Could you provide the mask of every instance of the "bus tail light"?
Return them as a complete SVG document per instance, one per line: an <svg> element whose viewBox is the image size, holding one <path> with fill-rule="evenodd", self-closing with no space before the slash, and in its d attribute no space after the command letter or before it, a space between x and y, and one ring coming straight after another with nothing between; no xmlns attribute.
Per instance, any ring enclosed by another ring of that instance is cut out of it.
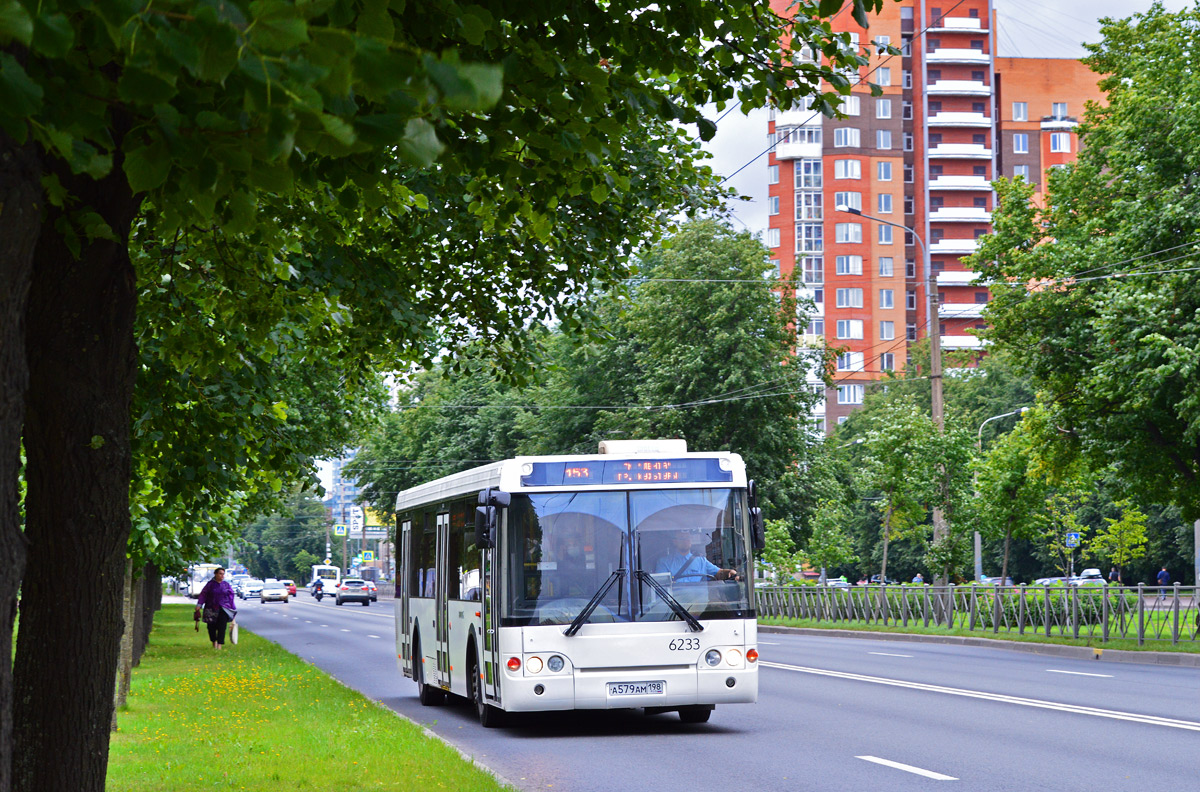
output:
<svg viewBox="0 0 1200 792"><path fill-rule="evenodd" d="M521 666L521 660L516 657L511 657L507 662L507 666L509 670L515 672L520 670Z"/></svg>
<svg viewBox="0 0 1200 792"><path fill-rule="evenodd" d="M759 654L756 649L750 648L746 653L746 658L748 662L753 663L757 661Z"/></svg>

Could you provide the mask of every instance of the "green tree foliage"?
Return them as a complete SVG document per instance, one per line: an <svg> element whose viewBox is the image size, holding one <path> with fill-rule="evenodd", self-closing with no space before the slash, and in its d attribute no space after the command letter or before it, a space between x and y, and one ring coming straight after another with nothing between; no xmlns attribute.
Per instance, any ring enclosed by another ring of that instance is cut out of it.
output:
<svg viewBox="0 0 1200 792"><path fill-rule="evenodd" d="M1187 61L1200 45L1200 8L1168 13L1159 5L1123 21L1105 20L1102 42L1089 46L1088 64L1101 76L1107 104L1090 107L1080 131L1081 147L1077 163L1051 173L1045 210L1035 207L1026 184L999 182L994 234L984 240L971 265L982 272L996 296L987 311L994 348L1006 350L1042 392L1055 424L1097 470L1112 466L1114 480L1125 495L1177 505L1188 522L1200 517L1200 389L1197 376L1200 353L1200 287L1193 271L1200 234L1200 206L1195 197L1195 175L1200 157L1200 77Z"/></svg>
<svg viewBox="0 0 1200 792"><path fill-rule="evenodd" d="M789 525L785 520L766 520L764 546L759 557L768 567L774 585L788 585L793 583L803 560L796 552Z"/></svg>
<svg viewBox="0 0 1200 792"><path fill-rule="evenodd" d="M800 552L801 556L813 567L820 570L822 583L826 581L829 570L858 562L858 556L854 553L852 539L845 530L850 517L850 511L841 502L830 500L823 500L817 504L813 519L811 534L805 546Z"/></svg>
<svg viewBox="0 0 1200 792"><path fill-rule="evenodd" d="M1116 565L1119 575L1132 562L1145 556L1147 540L1147 516L1125 499L1114 504L1121 510L1120 518L1105 518L1106 526L1099 531L1092 540L1091 547L1092 552Z"/></svg>
<svg viewBox="0 0 1200 792"><path fill-rule="evenodd" d="M291 494L279 510L255 520L243 529L242 538L236 549L238 557L244 560L252 574L260 578L289 578L305 582L310 576L310 566L318 560L299 565L298 561L323 555L328 521L324 505L318 500L305 493Z"/></svg>

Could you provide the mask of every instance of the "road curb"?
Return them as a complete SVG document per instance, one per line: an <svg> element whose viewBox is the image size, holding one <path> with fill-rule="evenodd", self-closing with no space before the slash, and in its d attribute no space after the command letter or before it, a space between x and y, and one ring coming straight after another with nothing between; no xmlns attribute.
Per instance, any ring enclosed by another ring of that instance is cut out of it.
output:
<svg viewBox="0 0 1200 792"><path fill-rule="evenodd" d="M841 629L802 628L773 625L765 625L760 623L757 628L758 633L809 635L844 638L849 638L972 646L1074 659L1093 659L1101 661L1196 668L1200 668L1200 654L1169 652L1119 650L1051 644L1026 643L979 637L856 631Z"/></svg>

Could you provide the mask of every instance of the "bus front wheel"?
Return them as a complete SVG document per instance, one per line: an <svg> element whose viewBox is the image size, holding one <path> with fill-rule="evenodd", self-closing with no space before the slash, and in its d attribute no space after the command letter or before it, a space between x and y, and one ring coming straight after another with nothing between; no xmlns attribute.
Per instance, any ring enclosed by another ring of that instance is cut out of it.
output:
<svg viewBox="0 0 1200 792"><path fill-rule="evenodd" d="M679 708L679 717L683 723L694 724L700 724L708 722L713 708L706 706L690 706Z"/></svg>
<svg viewBox="0 0 1200 792"><path fill-rule="evenodd" d="M470 650L472 656L468 664L468 674L469 696L472 703L475 707L481 724L485 728L495 728L503 725L505 718L505 711L486 703L484 698L478 664L474 657L473 646Z"/></svg>

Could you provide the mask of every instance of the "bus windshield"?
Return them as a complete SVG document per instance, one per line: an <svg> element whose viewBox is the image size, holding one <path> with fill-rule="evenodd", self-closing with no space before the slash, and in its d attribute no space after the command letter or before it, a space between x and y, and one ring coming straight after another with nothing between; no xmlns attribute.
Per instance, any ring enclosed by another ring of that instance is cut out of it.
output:
<svg viewBox="0 0 1200 792"><path fill-rule="evenodd" d="M508 592L503 620L506 625L569 624L613 576L617 577L588 620L592 622L679 620L679 616L644 579L650 576L697 619L750 617L748 555L744 540L746 520L744 496L738 489L711 489L547 493L512 496L507 529Z"/></svg>

